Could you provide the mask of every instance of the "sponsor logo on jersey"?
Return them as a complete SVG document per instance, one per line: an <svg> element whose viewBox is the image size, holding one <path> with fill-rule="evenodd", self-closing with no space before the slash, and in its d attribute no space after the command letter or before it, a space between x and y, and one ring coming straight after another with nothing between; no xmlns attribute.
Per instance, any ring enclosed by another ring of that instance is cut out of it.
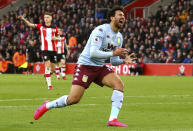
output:
<svg viewBox="0 0 193 131"><path fill-rule="evenodd" d="M100 50L107 52L110 51L115 50L117 46L111 45L113 44L108 43L107 48L101 48Z"/></svg>
<svg viewBox="0 0 193 131"><path fill-rule="evenodd" d="M108 49L109 49L113 50L117 47L113 45L112 44L108 43L107 48Z"/></svg>
<svg viewBox="0 0 193 131"><path fill-rule="evenodd" d="M45 61L47 58L47 56L44 56Z"/></svg>

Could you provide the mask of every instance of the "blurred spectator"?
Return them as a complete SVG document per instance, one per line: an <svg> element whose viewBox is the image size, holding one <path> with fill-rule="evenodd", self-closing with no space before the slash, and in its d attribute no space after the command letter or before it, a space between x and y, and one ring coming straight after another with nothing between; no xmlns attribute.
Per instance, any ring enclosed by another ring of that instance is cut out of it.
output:
<svg viewBox="0 0 193 131"><path fill-rule="evenodd" d="M26 62L26 57L22 52L22 50L18 50L20 51L15 52L13 56L13 61L15 68L15 72L18 73L22 73L23 71L23 69L20 69L19 66L20 66Z"/></svg>
<svg viewBox="0 0 193 131"><path fill-rule="evenodd" d="M77 40L75 36L71 36L69 39L68 44L69 42L69 46L70 48L73 47L77 46Z"/></svg>
<svg viewBox="0 0 193 131"><path fill-rule="evenodd" d="M183 10L182 14L179 16L180 19L183 24L186 20L188 15L189 14L185 11L187 10Z"/></svg>
<svg viewBox="0 0 193 131"><path fill-rule="evenodd" d="M182 63L183 61L182 54L180 50L180 49L177 50L177 54L176 58L173 59L173 63Z"/></svg>
<svg viewBox="0 0 193 131"><path fill-rule="evenodd" d="M155 53L154 53L152 61L154 62L152 63L160 63L158 55Z"/></svg>
<svg viewBox="0 0 193 131"><path fill-rule="evenodd" d="M34 64L37 60L36 55L36 49L37 51L36 46L36 40L32 41L34 40L29 40L29 44L27 46L27 54L28 68L28 73L33 73L33 68Z"/></svg>
<svg viewBox="0 0 193 131"><path fill-rule="evenodd" d="M143 62L143 58L141 57L137 59L137 63L129 66L130 74L133 75L143 75L144 71L144 68L145 66Z"/></svg>
<svg viewBox="0 0 193 131"><path fill-rule="evenodd" d="M5 68L7 68L5 72L8 73L14 73L14 66L12 60L12 58L9 52L6 52L6 55L5 59L7 66L6 64L7 67Z"/></svg>
<svg viewBox="0 0 193 131"><path fill-rule="evenodd" d="M179 28L175 23L175 21L172 21L172 24L168 31L169 34L173 33L178 34L179 32Z"/></svg>
<svg viewBox="0 0 193 131"><path fill-rule="evenodd" d="M135 68L135 75L143 75L144 71L145 64L144 66L143 59L142 58L138 58L138 61Z"/></svg>
<svg viewBox="0 0 193 131"><path fill-rule="evenodd" d="M188 54L186 58L184 59L183 63L191 63L192 61L192 59L190 55Z"/></svg>
<svg viewBox="0 0 193 131"><path fill-rule="evenodd" d="M96 14L95 13L95 18L102 19L106 18L104 16L104 12L101 12L103 11L99 8L98 7Z"/></svg>
<svg viewBox="0 0 193 131"><path fill-rule="evenodd" d="M166 60L166 63L172 63L173 59L173 55L172 52L167 52L168 54L168 56Z"/></svg>

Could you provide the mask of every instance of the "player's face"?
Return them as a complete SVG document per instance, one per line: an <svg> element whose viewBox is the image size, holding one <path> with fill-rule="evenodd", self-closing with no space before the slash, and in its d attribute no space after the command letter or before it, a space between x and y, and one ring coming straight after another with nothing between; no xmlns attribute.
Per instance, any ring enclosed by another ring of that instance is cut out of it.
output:
<svg viewBox="0 0 193 131"><path fill-rule="evenodd" d="M62 29L58 29L59 34L62 35L63 33Z"/></svg>
<svg viewBox="0 0 193 131"><path fill-rule="evenodd" d="M52 16L48 15L44 15L44 22L47 23L51 23L52 20Z"/></svg>
<svg viewBox="0 0 193 131"><path fill-rule="evenodd" d="M120 29L121 28L124 26L125 21L125 17L123 12L119 10L118 9L115 13L114 19L114 23L116 27Z"/></svg>

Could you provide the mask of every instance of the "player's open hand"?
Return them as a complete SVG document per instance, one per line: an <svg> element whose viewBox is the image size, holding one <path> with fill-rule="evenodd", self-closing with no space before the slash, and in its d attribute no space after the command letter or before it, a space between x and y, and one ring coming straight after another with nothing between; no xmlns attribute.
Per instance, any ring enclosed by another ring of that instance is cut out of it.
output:
<svg viewBox="0 0 193 131"><path fill-rule="evenodd" d="M134 60L138 59L136 58L136 54L134 53L133 53L129 55L126 55L126 58L124 60L125 64L134 63Z"/></svg>
<svg viewBox="0 0 193 131"><path fill-rule="evenodd" d="M128 52L128 50L123 48L117 47L113 53L113 56L121 56L119 57L125 56Z"/></svg>
<svg viewBox="0 0 193 131"><path fill-rule="evenodd" d="M56 36L54 36L53 35L52 40L57 40Z"/></svg>
<svg viewBox="0 0 193 131"><path fill-rule="evenodd" d="M67 54L67 58L71 57L70 56L70 51L68 49Z"/></svg>
<svg viewBox="0 0 193 131"><path fill-rule="evenodd" d="M20 15L16 18L23 20L25 18L21 15Z"/></svg>
<svg viewBox="0 0 193 131"><path fill-rule="evenodd" d="M61 41L61 37L57 36L58 37L54 36L53 35L52 40L56 40Z"/></svg>

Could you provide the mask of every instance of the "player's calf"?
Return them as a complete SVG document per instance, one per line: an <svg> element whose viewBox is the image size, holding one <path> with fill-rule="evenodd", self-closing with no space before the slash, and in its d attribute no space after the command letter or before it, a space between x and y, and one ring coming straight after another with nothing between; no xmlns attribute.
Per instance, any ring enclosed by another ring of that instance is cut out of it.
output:
<svg viewBox="0 0 193 131"><path fill-rule="evenodd" d="M47 103L46 104L47 109L58 108L64 107L68 105L67 102L67 100L68 96L66 95L63 96L57 99Z"/></svg>
<svg viewBox="0 0 193 131"><path fill-rule="evenodd" d="M80 100L80 98L78 97L73 97L69 96L67 100L68 105L77 104Z"/></svg>

